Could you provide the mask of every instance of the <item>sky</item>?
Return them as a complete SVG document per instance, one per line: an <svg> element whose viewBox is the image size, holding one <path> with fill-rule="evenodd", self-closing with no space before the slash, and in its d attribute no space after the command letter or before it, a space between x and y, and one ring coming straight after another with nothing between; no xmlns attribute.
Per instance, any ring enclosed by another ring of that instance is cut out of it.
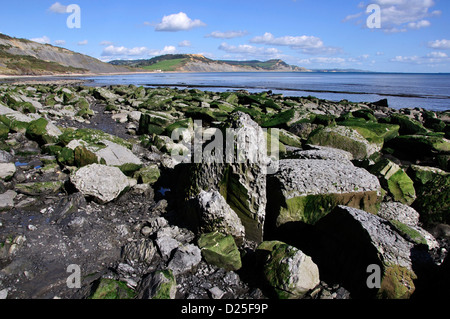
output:
<svg viewBox="0 0 450 319"><path fill-rule="evenodd" d="M126 1L108 0L17 0L3 1L0 13L0 33L62 47L106 61L121 59L147 59L158 55L183 53L200 54L212 59L225 60L258 60L281 59L288 63L310 69L344 69L351 68L382 72L412 72L423 73L450 72L450 1L446 0L238 0L130 0Z"/></svg>

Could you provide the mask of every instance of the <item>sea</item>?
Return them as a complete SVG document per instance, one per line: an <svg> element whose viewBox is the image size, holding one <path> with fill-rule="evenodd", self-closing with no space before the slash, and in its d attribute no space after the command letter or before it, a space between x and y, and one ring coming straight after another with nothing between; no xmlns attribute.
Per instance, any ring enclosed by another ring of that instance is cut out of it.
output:
<svg viewBox="0 0 450 319"><path fill-rule="evenodd" d="M307 73L287 72L234 72L232 73L154 73L82 77L82 79L89 80L88 85L102 86L115 85L132 85L148 87L197 88L202 90L219 92L239 90L246 90L251 93L269 91L286 96L314 96L318 98L334 101L347 100L353 102L373 102L387 98L389 106L397 109L418 107L436 111L445 111L450 110L450 73L428 74L396 73L372 73L350 72L346 73L320 72Z"/></svg>

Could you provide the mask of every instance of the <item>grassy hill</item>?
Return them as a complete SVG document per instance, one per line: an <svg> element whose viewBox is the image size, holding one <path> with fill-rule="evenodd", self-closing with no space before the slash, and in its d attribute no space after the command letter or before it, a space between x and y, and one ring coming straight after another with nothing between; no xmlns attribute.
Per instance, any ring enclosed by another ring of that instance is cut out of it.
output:
<svg viewBox="0 0 450 319"><path fill-rule="evenodd" d="M192 72L232 72L255 71L280 71L303 72L308 71L307 69L289 65L281 60L257 61L258 60L248 61L225 61L209 59L201 55L189 54L172 54L170 55L164 55L144 60L120 60L110 61L111 64L119 66L127 66L135 68L141 68L154 71L158 70L165 71Z"/></svg>
<svg viewBox="0 0 450 319"><path fill-rule="evenodd" d="M122 66L115 66L98 60L89 56L74 52L60 47L56 47L49 44L43 44L24 39L11 37L0 33L0 74L7 75L47 75L62 74L85 73L100 73L129 72L130 68Z"/></svg>

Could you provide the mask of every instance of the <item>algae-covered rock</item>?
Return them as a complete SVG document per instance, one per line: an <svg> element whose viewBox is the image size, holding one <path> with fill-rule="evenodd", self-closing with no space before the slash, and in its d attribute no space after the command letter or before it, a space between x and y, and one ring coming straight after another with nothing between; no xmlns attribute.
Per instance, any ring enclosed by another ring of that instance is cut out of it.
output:
<svg viewBox="0 0 450 319"><path fill-rule="evenodd" d="M357 118L353 119L349 119L339 122L339 125L345 126L351 128L355 130L366 139L370 142L375 144L382 145L386 141L388 141L398 136L399 132L400 126L395 124L390 124L378 123L375 121L369 121L362 118Z"/></svg>
<svg viewBox="0 0 450 319"><path fill-rule="evenodd" d="M257 251L265 251L268 255L263 267L263 271L266 281L272 288L279 299L297 299L303 296L310 290L314 289L320 283L319 273L319 269L312 259L300 250L294 247L278 241L272 242L263 242L257 247Z"/></svg>
<svg viewBox="0 0 450 319"><path fill-rule="evenodd" d="M160 171L157 165L155 163L154 165L150 165L145 167L140 168L139 170L134 173L134 178L138 180L138 182L140 182L144 184L153 184L159 179L160 175Z"/></svg>
<svg viewBox="0 0 450 319"><path fill-rule="evenodd" d="M218 232L214 232L201 235L198 241L198 245L201 250L203 258L209 263L217 266L223 268L228 271L234 271L240 269L242 265L240 253L232 236L223 234Z"/></svg>
<svg viewBox="0 0 450 319"><path fill-rule="evenodd" d="M47 144L57 142L58 138L62 133L57 127L50 123L44 118L40 118L30 122L27 128L26 133L29 138L38 142L41 144Z"/></svg>
<svg viewBox="0 0 450 319"><path fill-rule="evenodd" d="M435 156L439 154L446 154L450 153L450 141L447 139L440 136L411 135L403 135L405 136L400 136L390 141L386 146L390 147L396 151L397 156L410 160L422 159L427 157L431 157Z"/></svg>
<svg viewBox="0 0 450 319"><path fill-rule="evenodd" d="M0 123L0 139L6 139L8 136L10 129L8 126L1 122Z"/></svg>
<svg viewBox="0 0 450 319"><path fill-rule="evenodd" d="M268 212L272 221L278 226L282 225L288 222L300 221L312 225L326 215L338 205L345 205L362 209L375 214L378 209L379 197L381 189L378 179L365 170L354 166L350 161L322 160L280 160L278 172L268 179Z"/></svg>
<svg viewBox="0 0 450 319"><path fill-rule="evenodd" d="M15 189L20 193L33 196L46 195L55 194L61 191L65 183L61 181L49 181L47 182L32 182L17 184L15 185Z"/></svg>
<svg viewBox="0 0 450 319"><path fill-rule="evenodd" d="M428 132L428 131L422 124L415 120L405 115L399 114L392 114L390 117L382 119L382 121L387 123L396 124L400 126L399 133L402 135L407 135L424 134Z"/></svg>
<svg viewBox="0 0 450 319"><path fill-rule="evenodd" d="M84 147L80 146L79 146L75 148L74 153L74 162L77 167L81 167L92 164L98 163L98 158L95 154Z"/></svg>
<svg viewBox="0 0 450 319"><path fill-rule="evenodd" d="M450 223L450 173L444 171L438 168L421 166L415 165L411 165L407 172L414 182L415 190L416 188L417 198L413 205L413 207L419 211L421 221L427 224L434 222L439 222Z"/></svg>
<svg viewBox="0 0 450 319"><path fill-rule="evenodd" d="M359 159L359 160L368 158L382 149L383 145L383 141L370 142L366 139L357 131L349 127L341 126L326 127L315 131L309 136L307 143L315 145L326 146L341 149L349 152L353 155L354 159Z"/></svg>
<svg viewBox="0 0 450 319"><path fill-rule="evenodd" d="M409 298L415 290L414 280L418 278L413 270L411 255L414 244L404 239L391 224L379 217L357 209L343 206L339 206L317 223L317 229L327 236L320 247L322 254L334 262L323 264L327 272L337 280L341 281L349 290L362 298L405 299ZM373 274L374 269L380 270ZM379 286L372 283L378 282Z"/></svg>
<svg viewBox="0 0 450 319"><path fill-rule="evenodd" d="M142 299L175 299L177 288L176 278L175 277L170 269L164 270L159 270L155 272L148 277L142 285L145 286L144 291L142 295Z"/></svg>
<svg viewBox="0 0 450 319"><path fill-rule="evenodd" d="M134 299L135 295L134 291L130 288L124 282L106 278L100 279L96 288L94 292L90 297L90 299Z"/></svg>
<svg viewBox="0 0 450 319"><path fill-rule="evenodd" d="M382 186L387 190L394 200L400 202L404 204L411 205L416 198L416 193L414 187L414 183L402 168L398 165L387 159L384 159L376 164L372 167L370 169L371 172L379 177Z"/></svg>

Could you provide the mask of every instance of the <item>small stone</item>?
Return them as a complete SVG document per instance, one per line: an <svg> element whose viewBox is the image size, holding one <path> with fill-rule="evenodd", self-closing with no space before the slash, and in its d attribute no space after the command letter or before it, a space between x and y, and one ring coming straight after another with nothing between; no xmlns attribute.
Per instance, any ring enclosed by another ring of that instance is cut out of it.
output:
<svg viewBox="0 0 450 319"><path fill-rule="evenodd" d="M210 293L212 298L215 299L220 299L224 296L225 292L220 289L220 288L216 286L208 290Z"/></svg>

